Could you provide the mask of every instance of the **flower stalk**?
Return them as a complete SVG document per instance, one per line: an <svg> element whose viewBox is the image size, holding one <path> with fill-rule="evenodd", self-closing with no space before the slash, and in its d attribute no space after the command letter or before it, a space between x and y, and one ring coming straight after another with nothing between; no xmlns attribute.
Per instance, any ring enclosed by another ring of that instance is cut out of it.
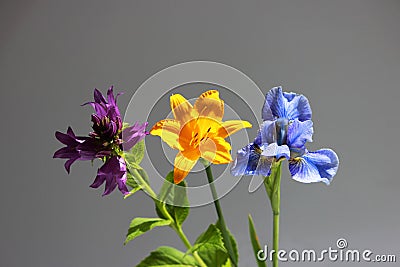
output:
<svg viewBox="0 0 400 267"><path fill-rule="evenodd" d="M278 267L278 262L279 240L279 230L280 208L280 192L281 170L281 165L282 161L278 160L278 161L272 164L270 176L265 177L264 181L264 185L268 196L270 200L271 207L273 214L273 249L275 253L273 253L273 267Z"/></svg>
<svg viewBox="0 0 400 267"><path fill-rule="evenodd" d="M145 180L142 176L137 170L138 169L133 169L132 172L136 175L134 175L142 189L143 190L149 194L150 196L155 202L159 209L166 218L171 221L171 225L170 226L177 234L188 250L190 251L192 250L192 246L186 235L184 233L181 226L176 223L171 216L166 210L164 205L160 205L163 203L157 199L157 195L150 186ZM200 257L197 252L193 252L192 254L195 259L201 267L207 267L203 260Z"/></svg>
<svg viewBox="0 0 400 267"><path fill-rule="evenodd" d="M221 231L223 239L231 261L233 265L233 266L237 266L237 263L234 256L234 252L230 237L227 229L224 217L222 211L217 192L215 187L214 182L212 171L210 163L202 159L202 162L206 168L205 169L210 187L214 203L219 220L221 227Z"/></svg>

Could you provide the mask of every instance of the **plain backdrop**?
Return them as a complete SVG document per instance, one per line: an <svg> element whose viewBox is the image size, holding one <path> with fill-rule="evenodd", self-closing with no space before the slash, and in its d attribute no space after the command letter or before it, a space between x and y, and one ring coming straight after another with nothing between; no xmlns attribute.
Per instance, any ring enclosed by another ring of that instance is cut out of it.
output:
<svg viewBox="0 0 400 267"><path fill-rule="evenodd" d="M305 185L291 180L285 168L282 184L281 248L313 248L317 250L334 247L338 238L346 238L350 248L369 249L378 254L396 254L399 261L400 216L399 141L400 122L398 102L400 98L400 2L394 0L278 1L37 1L0 1L0 111L1 117L0 266L17 267L134 266L151 251L162 245L171 245L183 251L184 247L171 229L156 229L123 247L123 241L130 221L134 216L154 217L153 204L142 192L125 201L117 191L109 197L101 197L102 191L89 188L97 169L86 162L75 164L69 176L63 168L63 161L51 159L53 154L61 145L54 137L55 130L65 131L69 124L81 135L90 131L90 108L79 105L91 99L94 86L104 91L113 83L117 90L127 92L120 99L121 111L125 109L134 91L150 76L168 66L192 60L210 60L230 65L249 75L265 92L276 85L307 95L312 105L315 134L311 150L326 146L336 149L342 163L332 185L317 184ZM240 266L255 266L248 234L247 215L252 213L263 245L271 243L272 219L264 190L248 193L248 180L243 179L236 188L221 200L227 223L240 245ZM183 228L192 242L216 218L213 205L193 209ZM281 266L337 266L366 264L365 263L281 263Z"/></svg>

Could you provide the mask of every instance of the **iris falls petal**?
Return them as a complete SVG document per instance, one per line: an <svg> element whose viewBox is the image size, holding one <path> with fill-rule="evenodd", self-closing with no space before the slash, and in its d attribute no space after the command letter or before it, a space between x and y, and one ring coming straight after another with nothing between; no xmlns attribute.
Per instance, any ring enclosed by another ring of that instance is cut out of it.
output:
<svg viewBox="0 0 400 267"><path fill-rule="evenodd" d="M305 154L301 157L296 158L289 161L289 169L293 179L300 182L304 183L323 182L329 184L336 173L338 168L339 162L338 156L333 150L329 149L321 149L314 152L309 152Z"/></svg>
<svg viewBox="0 0 400 267"><path fill-rule="evenodd" d="M237 152L237 156L235 161L231 169L231 174L235 176L244 175L260 175L264 176L268 175L272 162L270 157L268 157L261 155L262 151L260 147L257 144L251 143L244 147Z"/></svg>

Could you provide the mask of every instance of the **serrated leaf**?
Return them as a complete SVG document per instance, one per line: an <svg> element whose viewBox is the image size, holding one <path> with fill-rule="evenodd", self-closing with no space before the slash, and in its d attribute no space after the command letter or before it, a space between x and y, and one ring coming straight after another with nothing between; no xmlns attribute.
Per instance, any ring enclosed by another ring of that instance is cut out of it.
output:
<svg viewBox="0 0 400 267"><path fill-rule="evenodd" d="M134 169L139 170L143 168L137 163L135 162L132 162L128 163L128 165L130 170Z"/></svg>
<svg viewBox="0 0 400 267"><path fill-rule="evenodd" d="M224 262L226 263L221 266L223 267L232 267L233 266L231 260L228 258L226 262Z"/></svg>
<svg viewBox="0 0 400 267"><path fill-rule="evenodd" d="M251 241L252 246L253 248L254 254L258 267L267 267L267 266L266 262L258 260L257 253L258 255L258 251L259 251L262 249L260 244L253 221L253 220L250 214L249 214L248 218L249 226L249 233Z"/></svg>
<svg viewBox="0 0 400 267"><path fill-rule="evenodd" d="M161 203L156 203L156 211L159 217L166 219L160 209L163 208L167 211L178 225L182 225L182 224L188 216L190 211L188 199L186 189L186 183L187 182L183 181L177 185L174 185L173 178L173 171L171 171L166 177L163 185L160 191L159 195L159 199ZM173 205L169 203L175 204Z"/></svg>
<svg viewBox="0 0 400 267"><path fill-rule="evenodd" d="M143 140L142 140L136 144L136 145L132 147L131 152L131 154L134 156L136 164L140 164L144 157L145 149L145 141Z"/></svg>
<svg viewBox="0 0 400 267"><path fill-rule="evenodd" d="M239 261L239 256L237 243L234 237L228 228L227 229L227 230L231 244L233 249L234 255L234 259L237 264ZM216 224L217 228L221 231L221 225L219 219ZM225 244L224 238L222 236L222 239L224 243ZM223 246L225 247L227 246Z"/></svg>
<svg viewBox="0 0 400 267"><path fill-rule="evenodd" d="M135 267L195 267L199 265L196 262L193 257L171 247L159 247Z"/></svg>
<svg viewBox="0 0 400 267"><path fill-rule="evenodd" d="M193 252L197 251L199 255L206 264L208 266L222 267L227 261L229 256L224 246L222 236L220 230L216 226L212 224L207 230L198 237L193 247L189 252Z"/></svg>
<svg viewBox="0 0 400 267"><path fill-rule="evenodd" d="M171 221L163 219L157 218L136 218L134 219L133 219L130 225L124 244L126 244L131 241L137 237L158 226L165 226L170 225Z"/></svg>

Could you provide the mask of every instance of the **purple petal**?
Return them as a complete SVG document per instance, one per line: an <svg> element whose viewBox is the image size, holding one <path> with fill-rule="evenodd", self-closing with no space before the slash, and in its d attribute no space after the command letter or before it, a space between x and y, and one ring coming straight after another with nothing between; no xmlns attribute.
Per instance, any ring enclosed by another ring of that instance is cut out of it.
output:
<svg viewBox="0 0 400 267"><path fill-rule="evenodd" d="M72 158L66 161L64 165L65 168L68 174L70 173L70 171L71 165L80 157L74 157L76 158Z"/></svg>
<svg viewBox="0 0 400 267"><path fill-rule="evenodd" d="M99 187L104 183L105 179L105 175L99 174L98 174L95 179L93 183L89 186L93 188L97 188Z"/></svg>
<svg viewBox="0 0 400 267"><path fill-rule="evenodd" d="M140 124L137 122L132 126L125 128L122 133L123 145L123 149L126 151L130 150L132 147L142 140L148 134L145 130L148 124L148 122L142 123L144 124Z"/></svg>
<svg viewBox="0 0 400 267"><path fill-rule="evenodd" d="M77 143L76 139L67 134L62 133L58 131L56 131L55 136L57 140L66 145L72 145Z"/></svg>
<svg viewBox="0 0 400 267"><path fill-rule="evenodd" d="M73 149L69 147L64 147L58 150L54 153L53 158L72 158L79 154L79 152L75 149Z"/></svg>
<svg viewBox="0 0 400 267"><path fill-rule="evenodd" d="M106 104L106 101L103 95L99 90L95 88L94 91L94 99L96 103L102 103Z"/></svg>

